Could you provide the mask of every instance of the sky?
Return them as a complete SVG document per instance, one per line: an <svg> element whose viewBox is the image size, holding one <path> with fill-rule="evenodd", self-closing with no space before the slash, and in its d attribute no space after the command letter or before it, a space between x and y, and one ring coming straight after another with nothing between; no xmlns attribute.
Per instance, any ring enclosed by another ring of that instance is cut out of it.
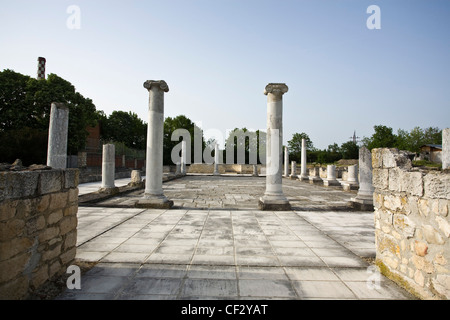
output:
<svg viewBox="0 0 450 320"><path fill-rule="evenodd" d="M286 83L290 90L283 96L283 140L286 145L294 133L307 133L316 148L323 149L335 142L339 145L350 140L354 132L360 138L372 136L376 124L409 131L416 126L450 128L450 0L164 0L92 1L0 0L0 70L10 69L36 78L38 57L46 57L46 74L54 73L72 83L83 96L92 99L97 108L109 115L115 110L132 111L146 122L148 115L148 93L142 84L147 80L166 80L170 90L165 95L165 117L184 115L201 126L207 138L212 137L222 141L230 130L244 127L251 130L267 130L267 98L263 93L265 86L273 82ZM378 5L379 13L367 10L370 5ZM368 28L376 22L380 28Z"/></svg>

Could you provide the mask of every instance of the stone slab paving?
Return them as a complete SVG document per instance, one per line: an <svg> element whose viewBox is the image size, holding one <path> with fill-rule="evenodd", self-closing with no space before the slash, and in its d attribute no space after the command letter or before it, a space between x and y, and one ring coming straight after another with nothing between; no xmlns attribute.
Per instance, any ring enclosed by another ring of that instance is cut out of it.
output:
<svg viewBox="0 0 450 320"><path fill-rule="evenodd" d="M78 241L77 260L99 263L81 277L81 290L67 290L57 299L157 299L195 300L200 299L290 299L415 299L409 294L379 274L366 258L373 258L375 252L373 218L373 213L328 210L327 196L334 207L338 202L342 207L351 194L332 189L315 189L308 195L305 190L315 186L300 182L284 180L288 190L295 189L289 196L308 206L308 201L313 210L297 210L280 212L260 211L244 207L240 209L179 207L171 210L120 208L79 207L79 236L84 238ZM228 195L242 196L237 203L245 202L250 207L259 195L257 191L264 179L247 177L202 177L181 178L164 184L166 197L173 189L172 198L178 193L183 205L195 196L204 195L198 189L207 190L208 200L218 203ZM208 184L212 178L216 184Z"/></svg>

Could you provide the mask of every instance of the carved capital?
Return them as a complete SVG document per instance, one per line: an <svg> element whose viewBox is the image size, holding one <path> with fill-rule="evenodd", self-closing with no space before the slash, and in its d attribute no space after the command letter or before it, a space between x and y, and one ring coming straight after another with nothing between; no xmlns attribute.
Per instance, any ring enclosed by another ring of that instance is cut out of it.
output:
<svg viewBox="0 0 450 320"><path fill-rule="evenodd" d="M288 92L288 87L286 84L282 83L270 83L265 87L264 94L267 95L270 93L278 95L282 95L287 92Z"/></svg>
<svg viewBox="0 0 450 320"><path fill-rule="evenodd" d="M150 91L151 87L155 86L159 87L159 89L165 92L169 92L169 88L167 84L164 80L157 80L159 81L153 80L148 80L144 82L144 88L145 88Z"/></svg>

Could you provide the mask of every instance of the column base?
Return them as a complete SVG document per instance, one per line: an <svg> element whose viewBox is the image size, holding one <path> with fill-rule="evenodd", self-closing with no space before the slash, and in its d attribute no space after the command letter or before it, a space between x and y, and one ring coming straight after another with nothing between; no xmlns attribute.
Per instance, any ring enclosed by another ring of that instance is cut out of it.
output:
<svg viewBox="0 0 450 320"><path fill-rule="evenodd" d="M259 201L258 206L259 210L266 211L291 211L292 209L290 204L288 200L286 198L285 200L281 199L267 199L263 197L261 197Z"/></svg>
<svg viewBox="0 0 450 320"><path fill-rule="evenodd" d="M296 175L291 175L288 177L292 180L297 180L298 178L298 176Z"/></svg>
<svg viewBox="0 0 450 320"><path fill-rule="evenodd" d="M322 184L323 182L323 180L319 177L309 177L309 183L312 184Z"/></svg>
<svg viewBox="0 0 450 320"><path fill-rule="evenodd" d="M359 188L359 183L355 182L343 182L342 184L344 192L345 191L358 190Z"/></svg>
<svg viewBox="0 0 450 320"><path fill-rule="evenodd" d="M160 197L148 198L144 197L144 198L139 200L135 203L135 207L138 208L143 208L164 209L169 209L174 205L173 201L169 200L164 196Z"/></svg>
<svg viewBox="0 0 450 320"><path fill-rule="evenodd" d="M341 186L341 183L339 181L335 180L323 180L324 187L325 186Z"/></svg>
<svg viewBox="0 0 450 320"><path fill-rule="evenodd" d="M373 198L374 197L370 197L360 196L361 197L356 196L355 198L351 198L350 202L348 203L352 206L351 207L357 210L364 211L374 211Z"/></svg>
<svg viewBox="0 0 450 320"><path fill-rule="evenodd" d="M298 178L298 180L303 181L309 181L309 176L305 175L305 176L300 175Z"/></svg>
<svg viewBox="0 0 450 320"><path fill-rule="evenodd" d="M119 188L117 187L103 187L98 190L99 193L102 193L110 195L114 195L119 193Z"/></svg>

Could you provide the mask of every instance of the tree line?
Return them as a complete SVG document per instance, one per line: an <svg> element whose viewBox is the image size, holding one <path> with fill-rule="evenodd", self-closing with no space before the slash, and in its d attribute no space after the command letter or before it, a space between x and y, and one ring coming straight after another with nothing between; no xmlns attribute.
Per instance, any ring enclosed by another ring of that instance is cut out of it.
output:
<svg viewBox="0 0 450 320"><path fill-rule="evenodd" d="M409 131L399 128L396 135L392 128L382 125L375 125L373 134L369 137L364 137L360 143L352 141L343 142L340 146L336 143L331 144L327 148L322 150L315 148L312 141L306 133L295 133L292 138L288 143L289 152L291 161L301 162L301 145L302 139L305 139L307 152L307 162L310 163L314 162L319 163L332 163L342 159L359 159L359 148L364 146L371 150L375 148L395 148L416 153L420 153L420 147L427 144L431 144L442 145L442 130L436 127L421 128L417 126Z"/></svg>

